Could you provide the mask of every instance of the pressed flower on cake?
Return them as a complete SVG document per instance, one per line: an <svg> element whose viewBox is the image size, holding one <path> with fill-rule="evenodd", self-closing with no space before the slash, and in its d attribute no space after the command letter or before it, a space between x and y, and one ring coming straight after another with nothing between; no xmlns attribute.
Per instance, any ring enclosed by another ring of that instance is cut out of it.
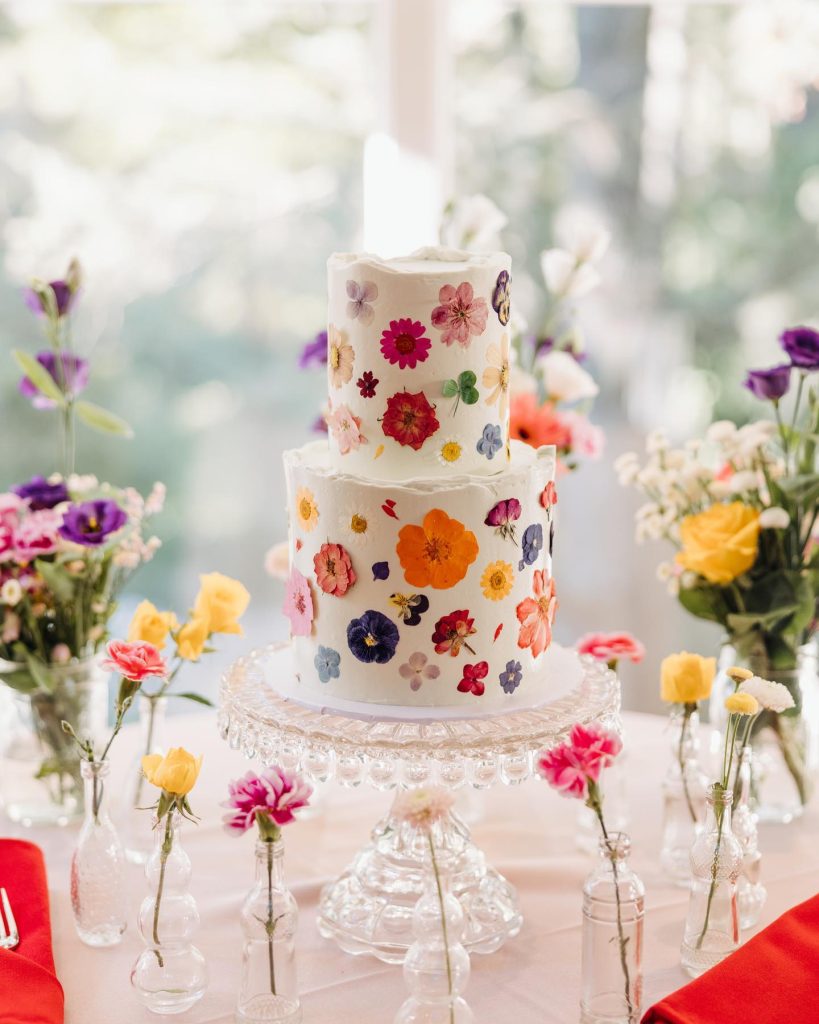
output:
<svg viewBox="0 0 819 1024"><path fill-rule="evenodd" d="M302 487L297 490L295 505L297 522L302 529L307 532L311 532L315 527L318 521L319 515L318 507L312 491L305 487Z"/></svg>
<svg viewBox="0 0 819 1024"><path fill-rule="evenodd" d="M363 372L362 376L358 379L356 383L360 393L361 397L368 398L375 397L377 387L379 380L375 377L373 372L368 370Z"/></svg>
<svg viewBox="0 0 819 1024"><path fill-rule="evenodd" d="M387 408L382 421L382 428L385 435L394 439L401 445L410 447L417 451L421 448L425 441L437 431L440 425L435 413L435 408L428 401L423 392L411 393L404 391L392 395L387 401Z"/></svg>
<svg viewBox="0 0 819 1024"><path fill-rule="evenodd" d="M465 664L463 670L463 676L457 687L458 691L463 692L471 693L476 696L482 696L485 691L485 685L484 681L488 673L488 664L485 660L473 665Z"/></svg>
<svg viewBox="0 0 819 1024"><path fill-rule="evenodd" d="M516 543L515 528L515 523L520 517L522 511L520 502L514 498L500 500L494 505L485 518L484 524L495 528L495 533L505 539L510 539Z"/></svg>
<svg viewBox="0 0 819 1024"><path fill-rule="evenodd" d="M481 586L485 597L490 600L497 601L507 596L511 591L514 580L514 572L511 564L503 561L496 561L487 566L481 578Z"/></svg>
<svg viewBox="0 0 819 1024"><path fill-rule="evenodd" d="M286 585L285 600L283 609L291 624L291 634L295 636L307 636L311 633L314 614L314 604L309 582L297 568L293 567Z"/></svg>
<svg viewBox="0 0 819 1024"><path fill-rule="evenodd" d="M478 554L478 543L473 533L460 522L450 517L442 509L432 509L424 518L422 525L406 525L400 529L396 552L404 571L406 581L414 586L441 589L450 588L464 578L470 565L474 562Z"/></svg>
<svg viewBox="0 0 819 1024"><path fill-rule="evenodd" d="M482 384L489 392L484 400L487 405L492 405L499 403L501 418L505 417L508 403L510 376L510 350L508 334L504 333L501 338L500 346L493 343L487 349L487 366L482 375Z"/></svg>
<svg viewBox="0 0 819 1024"><path fill-rule="evenodd" d="M476 447L479 453L485 456L487 459L492 460L497 452L504 446L501 437L501 429L500 425L487 424L484 428L481 438L478 441Z"/></svg>
<svg viewBox="0 0 819 1024"><path fill-rule="evenodd" d="M330 679L339 677L340 673L340 654L332 648L319 645L314 660L314 664L321 683L329 683Z"/></svg>
<svg viewBox="0 0 819 1024"><path fill-rule="evenodd" d="M492 297L492 306L498 316L499 321L504 327L508 324L511 313L511 275L507 270L503 270L499 273Z"/></svg>
<svg viewBox="0 0 819 1024"><path fill-rule="evenodd" d="M428 664L428 657L421 652L415 652L409 657L408 661L399 667L399 673L401 677L408 680L412 691L419 690L424 679L436 679L440 674L440 668L433 664Z"/></svg>
<svg viewBox="0 0 819 1024"><path fill-rule="evenodd" d="M453 657L458 656L463 646L474 655L476 653L467 641L469 637L475 635L474 620L467 609L454 611L440 618L435 624L432 640L437 654L448 654Z"/></svg>
<svg viewBox="0 0 819 1024"><path fill-rule="evenodd" d="M357 449L363 444L367 444L367 438L360 432L361 419L353 414L346 404L342 404L331 410L327 418L327 424L330 432L337 444L341 455Z"/></svg>
<svg viewBox="0 0 819 1024"><path fill-rule="evenodd" d="M552 639L552 627L557 607L557 601L554 580L542 570L535 570L533 576L533 586L534 596L526 598L517 606L516 613L520 626L518 645L521 649L530 649L533 657L537 657L550 646Z"/></svg>
<svg viewBox="0 0 819 1024"><path fill-rule="evenodd" d="M422 323L408 318L390 321L388 328L383 330L380 343L381 351L385 359L393 365L397 363L400 369L415 368L418 362L424 362L428 357L432 342L426 336L426 329Z"/></svg>
<svg viewBox="0 0 819 1024"><path fill-rule="evenodd" d="M522 680L522 667L520 662L515 660L511 660L506 663L505 670L500 673L499 680L502 690L508 694L512 694L518 687Z"/></svg>
<svg viewBox="0 0 819 1024"><path fill-rule="evenodd" d="M338 388L351 380L353 374L354 356L354 350L348 341L346 332L340 330L331 324L328 333L328 372L330 384L334 388Z"/></svg>
<svg viewBox="0 0 819 1024"><path fill-rule="evenodd" d="M521 572L526 565L531 565L535 563L543 547L543 529L540 523L528 525L524 531L521 543L521 548L522 556L518 567Z"/></svg>
<svg viewBox="0 0 819 1024"><path fill-rule="evenodd" d="M378 297L378 287L374 282L370 281L357 282L349 279L346 283L346 292L348 297L347 310L347 316L352 320L357 320L365 326L371 324L374 317L374 310L372 304Z"/></svg>
<svg viewBox="0 0 819 1024"><path fill-rule="evenodd" d="M319 586L325 593L341 597L355 584L357 578L349 555L342 545L331 543L326 543L321 545L319 552L314 555L314 568L317 581Z"/></svg>
<svg viewBox="0 0 819 1024"><path fill-rule="evenodd" d="M369 610L364 612L360 618L352 619L347 628L347 639L350 650L357 659L365 663L383 664L391 660L394 655L399 639L398 627L386 616L376 610Z"/></svg>
<svg viewBox="0 0 819 1024"><path fill-rule="evenodd" d="M390 596L390 603L397 607L399 611L399 617L403 619L405 625L412 626L420 624L421 617L429 608L429 600L424 594L416 594L406 595L396 592Z"/></svg>
<svg viewBox="0 0 819 1024"><path fill-rule="evenodd" d="M441 341L448 346L456 342L464 348L469 346L473 337L483 333L486 327L488 312L486 301L482 298L475 298L472 284L463 282L456 287L452 285L444 285L439 292L439 305L433 309L431 318L434 326L442 331Z"/></svg>
<svg viewBox="0 0 819 1024"><path fill-rule="evenodd" d="M463 445L459 438L455 437L447 437L437 450L437 458L440 464L446 467L454 464L458 462L462 456L463 452Z"/></svg>
<svg viewBox="0 0 819 1024"><path fill-rule="evenodd" d="M340 528L348 541L358 546L368 543L372 538L372 530L373 516L371 512L366 506L357 504L349 506L342 511L338 520Z"/></svg>

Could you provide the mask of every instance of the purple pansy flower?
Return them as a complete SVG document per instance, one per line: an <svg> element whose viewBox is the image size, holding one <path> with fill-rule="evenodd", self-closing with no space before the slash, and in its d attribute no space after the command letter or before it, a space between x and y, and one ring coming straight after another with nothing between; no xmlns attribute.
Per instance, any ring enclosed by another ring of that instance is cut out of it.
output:
<svg viewBox="0 0 819 1024"><path fill-rule="evenodd" d="M743 385L758 398L764 400L779 401L787 392L790 385L790 375L792 367L790 364L784 364L763 370L750 370Z"/></svg>
<svg viewBox="0 0 819 1024"><path fill-rule="evenodd" d="M43 351L36 354L36 359L46 370L63 393L75 396L83 391L88 384L89 372L87 360L72 354L62 353L58 360L54 352ZM20 393L31 400L36 409L51 409L55 407L55 403L41 393L28 377L22 377L18 386Z"/></svg>
<svg viewBox="0 0 819 1024"><path fill-rule="evenodd" d="M54 294L58 315L62 317L69 313L77 293L76 289L72 289L70 283L64 280L56 280L48 283ZM24 300L29 309L41 316L46 312L41 296L32 288L25 288L24 293Z"/></svg>
<svg viewBox="0 0 819 1024"><path fill-rule="evenodd" d="M321 366L327 364L327 347L328 339L327 330L322 330L315 337L305 345L299 357L298 364L300 369L308 369L314 366Z"/></svg>
<svg viewBox="0 0 819 1024"><path fill-rule="evenodd" d="M516 543L514 523L518 520L521 514L521 504L517 499L512 498L498 501L489 512L484 520L485 524L496 528L496 532L503 538L510 538Z"/></svg>
<svg viewBox="0 0 819 1024"><path fill-rule="evenodd" d="M780 344L790 359L793 366L806 371L819 371L819 332L806 326L800 326L784 331L780 338Z"/></svg>
<svg viewBox="0 0 819 1024"><path fill-rule="evenodd" d="M19 497L28 502L29 508L33 511L53 508L61 503L69 500L69 494L65 484L62 480L50 484L43 476L35 476L26 483L12 487L12 491Z"/></svg>
<svg viewBox="0 0 819 1024"><path fill-rule="evenodd" d="M106 541L110 535L121 529L127 522L128 517L124 510L112 500L100 499L71 505L65 514L59 533L65 540L85 546L98 546Z"/></svg>
<svg viewBox="0 0 819 1024"><path fill-rule="evenodd" d="M358 618L352 620L347 627L347 639L349 648L355 657L362 662L382 664L389 662L394 655L399 639L398 627L387 616L376 610L367 610Z"/></svg>

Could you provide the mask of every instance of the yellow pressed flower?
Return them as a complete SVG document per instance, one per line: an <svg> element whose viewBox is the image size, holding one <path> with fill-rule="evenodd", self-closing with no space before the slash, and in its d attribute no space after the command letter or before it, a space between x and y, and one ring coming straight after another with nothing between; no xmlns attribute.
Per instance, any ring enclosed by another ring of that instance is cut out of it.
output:
<svg viewBox="0 0 819 1024"><path fill-rule="evenodd" d="M501 561L496 561L487 566L481 578L481 584L484 596L490 600L497 601L508 595L512 588L514 580L514 574L511 564Z"/></svg>
<svg viewBox="0 0 819 1024"><path fill-rule="evenodd" d="M499 402L501 417L505 416L507 404L510 379L510 364L509 341L508 335L504 333L501 338L500 348L492 342L486 352L488 367L483 371L482 380L483 387L489 389L484 402L489 406Z"/></svg>
<svg viewBox="0 0 819 1024"><path fill-rule="evenodd" d="M353 375L354 357L353 347L349 344L346 332L337 328L332 323L329 327L328 348L328 370L331 386L338 389L345 383L349 382Z"/></svg>
<svg viewBox="0 0 819 1024"><path fill-rule="evenodd" d="M726 673L729 678L737 685L753 677L754 673L746 668L735 666L728 668Z"/></svg>
<svg viewBox="0 0 819 1024"><path fill-rule="evenodd" d="M680 537L682 548L675 558L678 564L717 585L726 585L751 568L756 560L760 527L758 510L737 501L727 504L716 504L700 513L685 517L680 524Z"/></svg>
<svg viewBox="0 0 819 1024"><path fill-rule="evenodd" d="M297 491L295 504L297 520L302 529L310 533L316 526L319 516L319 510L312 492L307 487L302 487Z"/></svg>
<svg viewBox="0 0 819 1024"><path fill-rule="evenodd" d="M684 651L666 657L661 664L661 700L673 703L695 703L707 699L710 695L716 668L716 660Z"/></svg>
<svg viewBox="0 0 819 1024"><path fill-rule="evenodd" d="M200 576L200 589L194 605L194 618L206 621L209 633L219 633L242 634L242 630L237 620L243 615L250 601L250 595L246 588L238 581L219 573L211 573Z"/></svg>
<svg viewBox="0 0 819 1024"><path fill-rule="evenodd" d="M201 655L209 636L209 625L206 618L194 616L189 622L182 626L177 636L177 652L180 658L190 661L197 661Z"/></svg>
<svg viewBox="0 0 819 1024"><path fill-rule="evenodd" d="M727 697L725 701L725 707L731 714L749 715L756 715L760 709L759 703L755 697L748 693L740 691L732 694Z"/></svg>
<svg viewBox="0 0 819 1024"><path fill-rule="evenodd" d="M169 611L161 612L148 600L144 600L137 606L128 629L127 638L129 642L143 641L151 644L159 650L163 649L168 634L178 628L178 622L174 613Z"/></svg>
<svg viewBox="0 0 819 1024"><path fill-rule="evenodd" d="M166 755L154 754L144 756L141 761L143 773L149 783L173 795L185 796L192 790L198 778L203 757L196 757L181 747L170 749Z"/></svg>

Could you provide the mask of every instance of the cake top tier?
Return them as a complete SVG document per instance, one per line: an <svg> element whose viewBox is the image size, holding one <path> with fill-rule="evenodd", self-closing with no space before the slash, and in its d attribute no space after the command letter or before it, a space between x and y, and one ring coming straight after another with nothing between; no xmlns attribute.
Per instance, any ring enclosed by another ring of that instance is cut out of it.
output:
<svg viewBox="0 0 819 1024"><path fill-rule="evenodd" d="M468 474L491 476L508 466L509 376L510 257L504 253L474 254L443 248L425 248L405 257L387 260L368 254L335 254L328 260L328 370L330 450L335 467L369 479L402 480Z"/></svg>

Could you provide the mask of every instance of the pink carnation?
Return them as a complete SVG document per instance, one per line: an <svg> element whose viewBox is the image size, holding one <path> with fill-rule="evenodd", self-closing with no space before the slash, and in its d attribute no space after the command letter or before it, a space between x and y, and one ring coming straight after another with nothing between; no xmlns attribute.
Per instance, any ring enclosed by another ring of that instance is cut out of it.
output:
<svg viewBox="0 0 819 1024"><path fill-rule="evenodd" d="M576 725L572 728L568 741L542 753L537 762L538 773L554 788L563 795L583 799L588 798L588 781L597 782L603 768L609 767L622 748L622 742L616 733L610 732L595 724L587 726Z"/></svg>
<svg viewBox="0 0 819 1024"><path fill-rule="evenodd" d="M62 514L52 509L45 509L28 513L13 533L14 557L20 563L30 562L39 557L53 553L58 547L60 538L58 532L63 520Z"/></svg>
<svg viewBox="0 0 819 1024"><path fill-rule="evenodd" d="M123 677L134 682L140 682L149 677L165 678L168 674L168 668L164 660L155 646L143 641L128 642L124 641L112 641L108 646L108 657L103 663L104 667L117 672Z"/></svg>
<svg viewBox="0 0 819 1024"><path fill-rule="evenodd" d="M298 774L286 772L283 768L272 766L259 775L249 772L239 779L229 783L229 799L220 805L229 809L229 813L223 816L224 827L229 834L242 835L257 822L257 815L261 815L277 826L288 824L295 820L294 812L308 804L313 790Z"/></svg>
<svg viewBox="0 0 819 1024"><path fill-rule="evenodd" d="M645 649L642 643L630 634L624 633L592 633L584 636L577 642L577 652L582 655L588 655L599 661L615 666L620 659L627 658L634 663L639 663L645 655Z"/></svg>
<svg viewBox="0 0 819 1024"><path fill-rule="evenodd" d="M284 614L289 618L291 625L291 635L296 636L310 636L314 614L314 605L309 580L294 566L287 581L284 606Z"/></svg>
<svg viewBox="0 0 819 1024"><path fill-rule="evenodd" d="M601 428L592 423L585 415L574 410L567 410L559 413L564 426L570 432L572 452L593 459L599 458L602 454L605 443L605 435Z"/></svg>

